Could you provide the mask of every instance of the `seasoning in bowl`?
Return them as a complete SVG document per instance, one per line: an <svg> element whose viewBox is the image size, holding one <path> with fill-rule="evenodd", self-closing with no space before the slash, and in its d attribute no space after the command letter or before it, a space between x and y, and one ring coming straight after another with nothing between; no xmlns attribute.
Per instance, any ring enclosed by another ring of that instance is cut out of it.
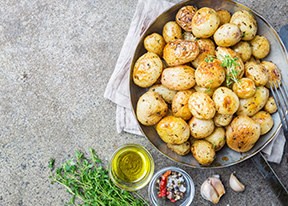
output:
<svg viewBox="0 0 288 206"><path fill-rule="evenodd" d="M183 170L179 168L175 167L168 167L162 169L155 174L150 182L148 191L150 200L153 205L162 206L160 205L166 206L173 205L179 206L190 205L194 197L195 190L193 181L191 177Z"/></svg>

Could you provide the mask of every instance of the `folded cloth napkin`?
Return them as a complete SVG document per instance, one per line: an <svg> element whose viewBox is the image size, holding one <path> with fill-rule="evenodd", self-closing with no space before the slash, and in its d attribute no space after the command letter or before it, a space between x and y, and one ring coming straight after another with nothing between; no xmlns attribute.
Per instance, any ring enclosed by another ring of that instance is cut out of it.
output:
<svg viewBox="0 0 288 206"><path fill-rule="evenodd" d="M132 112L129 94L129 70L131 62L131 59L142 34L153 20L165 10L171 7L174 4L163 0L154 1L156 0L139 0L129 29L128 34L125 40L119 56L113 73L107 85L104 95L104 97L108 99L117 104L116 113L116 122L117 132L119 133L123 131L130 133L139 135L143 136L140 130L137 122ZM285 143L285 137L281 131L277 138L274 138L274 140L262 150L265 154L269 162L273 162L280 163L282 156Z"/></svg>

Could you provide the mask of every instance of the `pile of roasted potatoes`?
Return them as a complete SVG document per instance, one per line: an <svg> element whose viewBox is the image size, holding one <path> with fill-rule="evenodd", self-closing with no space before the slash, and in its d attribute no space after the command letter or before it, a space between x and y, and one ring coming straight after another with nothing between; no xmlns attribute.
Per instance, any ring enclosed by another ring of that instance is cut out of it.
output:
<svg viewBox="0 0 288 206"><path fill-rule="evenodd" d="M186 155L191 151L194 158L202 165L208 165L212 163L217 152L226 144L230 148L238 152L246 152L250 150L261 136L267 133L273 126L273 119L271 114L278 111L273 97L269 95L269 85L281 79L280 71L273 62L261 60L270 53L270 44L267 38L257 34L257 22L255 18L250 12L245 10L237 11L232 14L225 10L216 11L211 8L205 7L197 9L193 6L184 6L178 11L174 21L170 21L165 24L161 33L152 33L145 37L144 46L147 52L138 59L134 66L132 76L134 83L140 87L147 88L147 92L140 97L137 103L136 113L138 121L142 124L148 126L154 126L159 136L168 147L179 155Z"/></svg>

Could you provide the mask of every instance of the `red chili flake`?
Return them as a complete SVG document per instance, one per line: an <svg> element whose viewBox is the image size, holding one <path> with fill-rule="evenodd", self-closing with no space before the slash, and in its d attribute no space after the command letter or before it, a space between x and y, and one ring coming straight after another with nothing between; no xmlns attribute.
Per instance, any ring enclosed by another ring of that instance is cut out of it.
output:
<svg viewBox="0 0 288 206"><path fill-rule="evenodd" d="M160 192L159 191L158 197L165 197L167 194L167 188L166 188L168 176L171 174L171 170L169 170L165 172L161 177L159 188Z"/></svg>

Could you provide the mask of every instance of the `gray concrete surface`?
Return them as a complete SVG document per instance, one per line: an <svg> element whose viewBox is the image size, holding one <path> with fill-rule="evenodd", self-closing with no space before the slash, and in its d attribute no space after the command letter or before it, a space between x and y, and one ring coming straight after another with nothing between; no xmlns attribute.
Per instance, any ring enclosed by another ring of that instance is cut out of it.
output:
<svg viewBox="0 0 288 206"><path fill-rule="evenodd" d="M58 185L51 185L48 178L49 172L47 165L48 160L52 157L56 158L58 165L70 156L78 149L86 151L90 147L94 148L107 165L108 157L116 148L124 143L132 142L142 144L151 151L156 163L156 170L169 165L177 165L187 170L195 181L196 189L196 196L194 200L194 205L210 205L200 197L200 185L208 176L216 173L220 174L226 186L230 172L235 171L247 187L244 193L236 194L227 187L227 192L221 200L220 205L279 205L277 198L250 160L229 168L214 170L199 170L181 166L163 156L144 138L124 133L117 134L115 124L115 105L103 98L105 86L111 75L135 9L136 1L132 0L115 1L111 0L85 0L81 1L69 0L58 1L54 0L39 1L17 0L0 0L0 7L0 183L0 205L63 205L69 197L64 188ZM280 26L288 22L288 5L287 0L271 0L255 1L242 0L238 2L243 3L259 12L278 30ZM281 164L274 166L283 178L287 174L287 153ZM139 192L147 199L147 186Z"/></svg>

